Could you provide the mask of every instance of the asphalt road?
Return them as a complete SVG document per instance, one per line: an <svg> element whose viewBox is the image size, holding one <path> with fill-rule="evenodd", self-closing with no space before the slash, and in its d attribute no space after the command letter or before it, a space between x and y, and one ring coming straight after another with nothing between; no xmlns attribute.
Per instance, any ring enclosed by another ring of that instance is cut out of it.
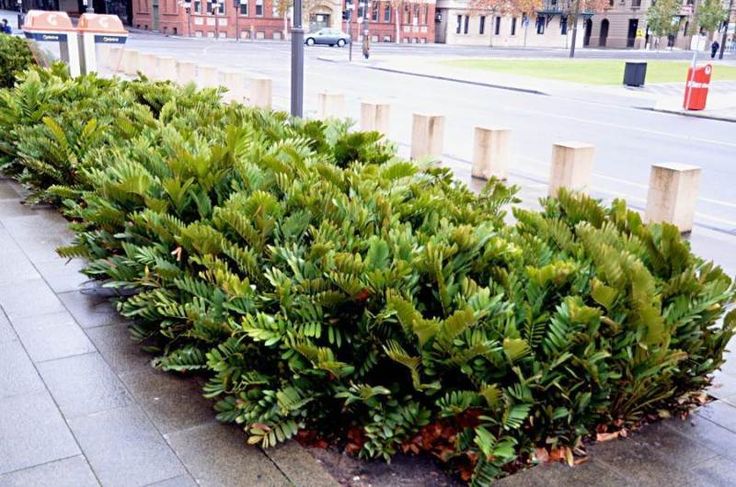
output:
<svg viewBox="0 0 736 487"><path fill-rule="evenodd" d="M736 124L660 113L621 106L600 96L587 100L524 93L379 71L363 65L322 61L317 57L347 53L346 48L313 47L306 50L305 69L305 116L316 113L317 93L324 90L344 92L347 102L347 116L358 120L360 99L381 99L392 103L391 136L406 153L410 139L412 112L433 112L446 115L445 153L461 173L469 172L472 149L473 126L493 125L511 128L515 158L512 174L524 185L539 189L548 178L551 146L554 142L576 140L596 144L596 157L593 186L594 194L606 198L625 197L633 207L644 207L651 163L678 162L699 165L703 170L696 220L698 225L722 233L736 235ZM274 79L274 102L277 108L288 109L289 77L289 45L284 42L227 42L199 39L176 39L144 34L131 36L129 46L146 51L160 52L201 63L237 68L270 76ZM372 53L377 56L484 55L502 51L507 58L520 50L431 46L375 46ZM632 51L582 51L581 56L632 57ZM520 51L526 56L544 57L560 54L559 50L539 50ZM690 57L689 53L673 52L672 56Z"/></svg>

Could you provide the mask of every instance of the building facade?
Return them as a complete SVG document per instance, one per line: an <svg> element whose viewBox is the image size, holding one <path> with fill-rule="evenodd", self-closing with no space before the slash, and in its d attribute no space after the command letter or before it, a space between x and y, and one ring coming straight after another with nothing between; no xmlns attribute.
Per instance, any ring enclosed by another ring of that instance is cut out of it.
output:
<svg viewBox="0 0 736 487"><path fill-rule="evenodd" d="M215 3L203 1L193 1L188 12L179 0L133 0L133 25L137 28L175 35L218 38L265 39L283 39L289 37L292 23L292 9L280 10L278 0L232 0ZM434 0L421 2L373 1L365 4L356 0L312 0L304 2L304 16L303 23L308 33L325 27L341 29L352 34L354 39L361 39L366 28L373 42L396 42L397 36L400 42L421 43L431 42L434 38L434 23L435 7Z"/></svg>
<svg viewBox="0 0 736 487"><path fill-rule="evenodd" d="M652 4L652 0L610 0L608 8L594 16L585 26L585 46L596 47L627 48L659 48L672 47L689 50L691 42L690 25L692 21L694 0L684 0L679 13L673 21L677 22L677 29L671 36L659 39L653 37L646 23L647 11Z"/></svg>
<svg viewBox="0 0 736 487"><path fill-rule="evenodd" d="M503 14L473 8L470 0L438 0L437 17L436 42L459 45L470 45L506 47L549 47L566 48L571 46L573 27L571 17L557 0L547 0L538 11L529 13ZM576 47L582 47L584 39L583 30L586 21L590 15L585 12L578 17Z"/></svg>

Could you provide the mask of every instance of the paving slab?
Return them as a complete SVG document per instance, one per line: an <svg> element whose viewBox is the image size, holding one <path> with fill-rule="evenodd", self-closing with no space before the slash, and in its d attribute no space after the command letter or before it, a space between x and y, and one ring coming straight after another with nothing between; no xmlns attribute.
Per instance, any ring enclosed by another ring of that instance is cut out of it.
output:
<svg viewBox="0 0 736 487"><path fill-rule="evenodd" d="M39 372L67 419L129 405L132 399L117 376L97 352L38 363Z"/></svg>
<svg viewBox="0 0 736 487"><path fill-rule="evenodd" d="M6 474L0 476L0 486L7 487L95 487L99 485L85 458L81 454L73 457L51 462Z"/></svg>
<svg viewBox="0 0 736 487"><path fill-rule="evenodd" d="M2 269L2 273L0 273L0 286L9 285L13 285L21 281L40 279L40 275L35 268L9 234L6 233L6 238L4 238L0 229L0 248L3 250L0 253L0 269Z"/></svg>
<svg viewBox="0 0 736 487"><path fill-rule="evenodd" d="M736 462L736 436L728 430L708 420L697 415L693 415L686 420L676 419L663 423L669 428L689 438L699 444L715 452L719 455ZM734 476L736 479L736 472Z"/></svg>
<svg viewBox="0 0 736 487"><path fill-rule="evenodd" d="M18 335L32 360L38 362L94 352L97 350L67 311L36 317L20 318L15 321L15 327Z"/></svg>
<svg viewBox="0 0 736 487"><path fill-rule="evenodd" d="M727 459L719 456L697 465L692 468L691 472L698 477L698 487L731 487L735 484L734 477L736 473L736 462Z"/></svg>
<svg viewBox="0 0 736 487"><path fill-rule="evenodd" d="M85 332L114 371L119 374L134 371L151 371L151 365L152 355L141 350L141 346L132 340L127 324L123 321L113 324L85 329Z"/></svg>
<svg viewBox="0 0 736 487"><path fill-rule="evenodd" d="M122 374L120 377L136 400L145 410L151 420L162 433L168 433L193 427L202 424L215 422L213 407L213 403L202 396L202 384L193 378L179 377L171 373L150 369Z"/></svg>
<svg viewBox="0 0 736 487"><path fill-rule="evenodd" d="M17 336L14 330L9 321L2 310L0 310L0 344L11 341L17 340Z"/></svg>
<svg viewBox="0 0 736 487"><path fill-rule="evenodd" d="M232 425L209 424L166 435L167 440L177 454L187 466L188 470L202 487L229 486L264 486L272 487L293 485L290 481L284 476L261 450L246 445L243 431Z"/></svg>
<svg viewBox="0 0 736 487"><path fill-rule="evenodd" d="M295 441L290 441L273 448L263 450L266 454L289 479L294 484L301 487L337 487L340 485L306 450Z"/></svg>
<svg viewBox="0 0 736 487"><path fill-rule="evenodd" d="M187 475L182 475L174 478L150 484L146 487L197 487L198 485L191 476Z"/></svg>
<svg viewBox="0 0 736 487"><path fill-rule="evenodd" d="M541 484L532 484L552 487L583 486L610 487L632 487L646 484L637 484L624 476L619 472L610 469L594 461L590 461L579 465L572 467L558 463L541 465L533 469ZM511 486L517 486L513 481L515 476L510 476L506 485Z"/></svg>
<svg viewBox="0 0 736 487"><path fill-rule="evenodd" d="M74 235L67 229L67 222L57 211L49 208L33 208L34 215L9 217L0 217L0 221L17 242L22 242L24 252L33 263L52 261L59 259L56 249L61 246L71 244Z"/></svg>
<svg viewBox="0 0 736 487"><path fill-rule="evenodd" d="M78 259L69 260L60 258L55 260L46 262L40 262L35 265L38 272L51 288L54 292L59 293L78 290L82 284L90 280L88 277L80 272L86 264L84 260Z"/></svg>
<svg viewBox="0 0 736 487"><path fill-rule="evenodd" d="M83 452L102 485L112 487L133 487L142 486L186 474L183 465L139 407L134 405L70 419L69 424L80 444ZM203 444L199 448L209 449L209 445Z"/></svg>
<svg viewBox="0 0 736 487"><path fill-rule="evenodd" d="M22 396L42 392L45 390L44 385L39 376L32 362L26 353L20 341L16 340L0 343L0 398L18 396Z"/></svg>
<svg viewBox="0 0 736 487"><path fill-rule="evenodd" d="M40 277L27 280L23 280L8 284L0 285L0 303L10 321L14 322L16 319L43 315L66 310L61 302L53 292Z"/></svg>
<svg viewBox="0 0 736 487"><path fill-rule="evenodd" d="M58 295L68 310L74 317L78 324L84 328L89 328L119 322L121 319L116 311L111 305L108 299L90 294L85 294L80 291L63 292Z"/></svg>
<svg viewBox="0 0 736 487"><path fill-rule="evenodd" d="M62 417L48 393L44 391L39 393L18 395L0 399L0 459L0 473L8 473L80 454L79 448Z"/></svg>

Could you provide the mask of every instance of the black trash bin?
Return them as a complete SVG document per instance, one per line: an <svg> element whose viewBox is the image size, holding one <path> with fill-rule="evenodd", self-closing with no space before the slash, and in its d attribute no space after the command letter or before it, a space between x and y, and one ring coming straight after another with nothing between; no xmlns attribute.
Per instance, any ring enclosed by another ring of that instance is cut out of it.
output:
<svg viewBox="0 0 736 487"><path fill-rule="evenodd" d="M646 76L647 62L643 61L626 61L625 66L623 85L638 87L644 86Z"/></svg>

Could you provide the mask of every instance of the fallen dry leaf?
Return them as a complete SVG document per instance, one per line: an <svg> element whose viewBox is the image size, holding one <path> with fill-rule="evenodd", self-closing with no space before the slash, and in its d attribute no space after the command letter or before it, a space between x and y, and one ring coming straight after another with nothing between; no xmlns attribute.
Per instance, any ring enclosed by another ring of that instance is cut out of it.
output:
<svg viewBox="0 0 736 487"><path fill-rule="evenodd" d="M599 442L604 442L613 440L618 438L621 432L619 431L615 431L617 432L605 433L597 433L596 437L596 441Z"/></svg>
<svg viewBox="0 0 736 487"><path fill-rule="evenodd" d="M537 460L541 463L547 463L549 460L549 454L546 448L540 448L535 448L535 456Z"/></svg>

